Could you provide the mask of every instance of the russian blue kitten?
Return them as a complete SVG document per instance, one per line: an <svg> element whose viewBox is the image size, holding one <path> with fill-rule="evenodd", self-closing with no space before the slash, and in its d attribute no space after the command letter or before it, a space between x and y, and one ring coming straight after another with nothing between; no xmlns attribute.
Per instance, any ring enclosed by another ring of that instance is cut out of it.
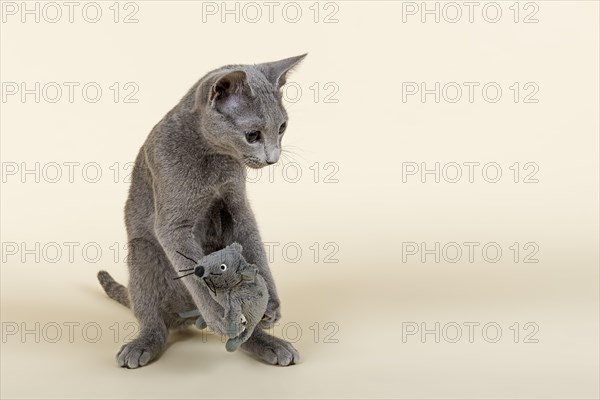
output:
<svg viewBox="0 0 600 400"><path fill-rule="evenodd" d="M189 325L196 318L181 318L179 312L198 308L211 329L226 335L227 328L223 315L224 310L210 295L207 289L196 280L174 280L177 271L189 268L189 261L180 256L178 252L197 260L234 242L242 244L244 259L257 266L268 287L269 301L262 326L273 325L280 317L280 302L256 222L246 195L246 167L259 168L278 162L281 151L281 144L287 125L287 114L282 103L281 87L285 82L286 74L306 56L302 55L278 61L254 65L229 65L210 72L196 83L174 108L155 126L138 154L132 174L132 182L125 210L128 244L129 288L119 285L103 270L97 275L109 296L132 309L140 325L139 335L120 349L116 358L121 367L134 368L144 366L159 355L165 347L169 329ZM240 347L271 364L290 365L299 359L299 354L290 343L270 335L260 328Z"/></svg>

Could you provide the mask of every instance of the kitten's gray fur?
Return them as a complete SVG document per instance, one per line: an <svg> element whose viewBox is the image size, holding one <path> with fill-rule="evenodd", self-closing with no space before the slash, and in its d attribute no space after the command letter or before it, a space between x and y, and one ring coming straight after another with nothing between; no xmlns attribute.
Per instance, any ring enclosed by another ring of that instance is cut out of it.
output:
<svg viewBox="0 0 600 400"><path fill-rule="evenodd" d="M128 261L130 279L128 289L118 284L104 270L98 274L98 278L110 297L125 305L130 305L140 325L140 332L134 340L124 345L116 356L121 367L136 368L145 365L158 356L165 347L169 330L190 324L194 319L179 317L178 312L198 308L212 330L226 335L227 327L223 317L223 309L211 296L206 286L193 279L172 280L178 270L189 268L189 264L177 251L197 260L235 241L243 245L243 256L248 262L257 266L268 287L269 299L265 317L271 325L280 319L280 303L257 225L246 195L246 167L259 168L278 161L287 114L283 106L280 89L285 82L286 74L306 56L302 55L278 61L254 65L229 65L210 72L194 85L176 106L155 126L138 154L132 174L132 182L125 210L129 252ZM299 360L299 354L290 343L270 335L257 328L241 348L271 364L290 365ZM253 143L245 133L260 131L259 139Z"/></svg>

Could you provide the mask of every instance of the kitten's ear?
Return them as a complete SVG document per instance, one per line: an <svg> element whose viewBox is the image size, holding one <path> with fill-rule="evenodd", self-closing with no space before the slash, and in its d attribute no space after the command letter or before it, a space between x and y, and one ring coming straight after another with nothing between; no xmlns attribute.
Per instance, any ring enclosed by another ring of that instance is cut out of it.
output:
<svg viewBox="0 0 600 400"><path fill-rule="evenodd" d="M245 72L241 70L235 70L214 76L201 84L196 90L194 106L195 110L200 110L207 106L216 108L222 111L226 111L237 107L244 102L245 97L254 95L247 81L247 76Z"/></svg>
<svg viewBox="0 0 600 400"><path fill-rule="evenodd" d="M237 95L251 94L251 90L247 80L247 76L245 72L241 70L235 70L227 73L219 77L211 87L208 102L213 103L219 101L226 101L230 98Z"/></svg>
<svg viewBox="0 0 600 400"><path fill-rule="evenodd" d="M289 71L296 66L306 57L307 53L301 55L284 59L277 61L259 64L259 68L271 83L273 83L278 89L282 87L286 82L286 76Z"/></svg>

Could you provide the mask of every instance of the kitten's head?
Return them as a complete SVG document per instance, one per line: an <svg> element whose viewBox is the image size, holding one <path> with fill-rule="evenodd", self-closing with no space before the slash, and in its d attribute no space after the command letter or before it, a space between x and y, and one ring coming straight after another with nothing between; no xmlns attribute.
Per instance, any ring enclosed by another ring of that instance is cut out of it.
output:
<svg viewBox="0 0 600 400"><path fill-rule="evenodd" d="M281 141L287 126L287 114L282 102L281 88L285 83L287 73L303 59L306 54L273 62L253 65L237 65L227 66L212 72L202 81L196 92L195 104L201 115L201 133L217 151L235 157L251 168L260 168L277 162L281 152Z"/></svg>

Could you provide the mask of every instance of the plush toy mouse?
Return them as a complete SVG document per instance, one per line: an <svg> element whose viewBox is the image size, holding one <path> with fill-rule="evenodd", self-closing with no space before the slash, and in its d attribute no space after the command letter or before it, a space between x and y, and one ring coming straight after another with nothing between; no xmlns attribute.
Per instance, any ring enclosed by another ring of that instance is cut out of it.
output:
<svg viewBox="0 0 600 400"><path fill-rule="evenodd" d="M254 265L247 262L242 255L242 246L236 242L220 250L212 253L199 260L194 268L189 269L195 271L187 275L194 275L208 288L211 295L224 309L224 315L229 339L226 344L227 351L233 352L248 339L261 320L267 307L268 299L268 292L265 280L258 272L258 268ZM200 328L205 328L206 324L198 310L179 313L183 318L198 317L195 324ZM178 253L187 258L192 259L182 254Z"/></svg>

